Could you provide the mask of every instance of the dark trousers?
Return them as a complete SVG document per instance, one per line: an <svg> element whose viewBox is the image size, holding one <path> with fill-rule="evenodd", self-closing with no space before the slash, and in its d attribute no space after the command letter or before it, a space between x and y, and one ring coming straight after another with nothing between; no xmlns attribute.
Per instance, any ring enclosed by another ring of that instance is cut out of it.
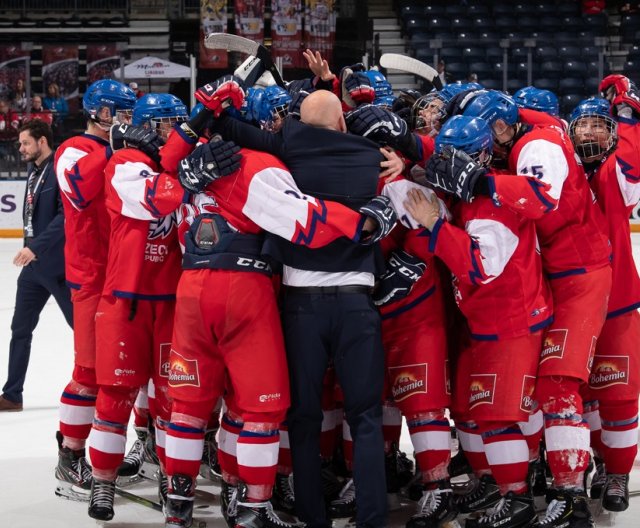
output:
<svg viewBox="0 0 640 528"><path fill-rule="evenodd" d="M320 438L322 415L321 401L324 376L330 357L334 363L336 374L344 395L344 409L353 440L353 475L356 489L357 527L381 527L386 525L386 492L381 403L384 373L384 357L381 339L380 317L368 294L362 293L312 294L296 292L294 288L287 290L284 303L283 324L291 384L291 406L287 418L294 474L294 490L298 516L310 528L330 526L323 497L321 475Z"/></svg>
<svg viewBox="0 0 640 528"><path fill-rule="evenodd" d="M33 332L38 323L40 314L49 298L53 295L62 312L69 326L73 327L72 306L69 289L66 285L63 277L52 277L37 273L28 265L22 269L17 282L17 289L15 307L11 328L12 334L10 345L7 381L2 389L4 398L14 402L22 402L22 393L30 356L32 338Z"/></svg>

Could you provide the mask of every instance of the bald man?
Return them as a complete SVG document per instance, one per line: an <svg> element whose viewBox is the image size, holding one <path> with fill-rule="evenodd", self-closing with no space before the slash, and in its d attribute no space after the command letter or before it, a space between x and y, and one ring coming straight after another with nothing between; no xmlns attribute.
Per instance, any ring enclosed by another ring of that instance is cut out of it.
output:
<svg viewBox="0 0 640 528"><path fill-rule="evenodd" d="M344 394L344 408L354 445L353 474L356 492L356 526L361 527L382 527L386 525L386 493L383 440L381 426L381 402L384 371L384 358L380 332L380 317L370 298L375 275L381 268L381 253L377 246L364 246L343 238L317 250L295 245L279 237L269 236L265 245L265 252L283 264L283 283L286 288L283 310L283 327L290 375L291 405L287 419L293 464L295 501L297 516L311 528L329 527L321 481L320 435L322 418L321 399L324 373L331 359ZM336 201L357 210L375 197L383 157L375 143L359 136L348 134L339 99L331 92L319 90L310 94L300 106L301 121L288 117L278 133L269 133L228 117L223 117L216 122L217 132L243 146L272 153L284 162L302 192L319 198Z"/></svg>

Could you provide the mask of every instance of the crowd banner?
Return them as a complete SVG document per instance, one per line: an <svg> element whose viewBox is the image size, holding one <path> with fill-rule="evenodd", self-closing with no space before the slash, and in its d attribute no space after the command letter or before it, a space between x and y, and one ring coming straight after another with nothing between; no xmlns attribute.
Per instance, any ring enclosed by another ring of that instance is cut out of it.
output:
<svg viewBox="0 0 640 528"><path fill-rule="evenodd" d="M27 59L29 55L29 51L23 50L20 45L6 44L8 45L0 45L0 97L7 98L11 95L16 88L18 80L26 81L27 72Z"/></svg>
<svg viewBox="0 0 640 528"><path fill-rule="evenodd" d="M272 14L271 32L272 36L272 46L271 51L274 58L281 57L283 61L283 68L302 68L306 67L306 62L303 57L302 34L303 8L302 0L272 0L271 4Z"/></svg>
<svg viewBox="0 0 640 528"><path fill-rule="evenodd" d="M0 237L23 237L23 206L26 184L26 180L0 180Z"/></svg>
<svg viewBox="0 0 640 528"><path fill-rule="evenodd" d="M228 65L228 52L225 50L219 50L207 49L204 45L204 37L210 33L214 32L218 33L227 32L227 4L226 0L201 0L201 24L199 44L199 68L209 69L214 68L226 68Z"/></svg>
<svg viewBox="0 0 640 528"><path fill-rule="evenodd" d="M264 38L264 0L235 0L234 4L235 22L235 31L237 35L262 43Z"/></svg>
<svg viewBox="0 0 640 528"><path fill-rule="evenodd" d="M79 87L78 74L79 54L77 45L67 45L43 44L42 49L43 92L46 97L49 84L54 83L58 85L60 91L60 95L66 99L71 112L78 110L78 103Z"/></svg>
<svg viewBox="0 0 640 528"><path fill-rule="evenodd" d="M335 0L306 0L305 5L305 24L304 39L306 47L314 51L319 51L326 60L331 64L332 53L335 41L336 23Z"/></svg>
<svg viewBox="0 0 640 528"><path fill-rule="evenodd" d="M117 52L115 43L107 44L87 44L86 49L87 71L87 86L98 80L110 78L114 70L119 68L119 56Z"/></svg>

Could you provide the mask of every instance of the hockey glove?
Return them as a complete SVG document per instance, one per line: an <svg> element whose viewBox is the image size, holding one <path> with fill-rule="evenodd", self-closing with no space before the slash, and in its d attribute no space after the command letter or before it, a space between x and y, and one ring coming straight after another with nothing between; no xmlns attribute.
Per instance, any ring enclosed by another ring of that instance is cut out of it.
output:
<svg viewBox="0 0 640 528"><path fill-rule="evenodd" d="M601 82L599 87L602 97L611 102L611 112L613 116L620 116L628 118L636 117L640 117L640 95L634 83L625 76L618 74L613 74L604 78Z"/></svg>
<svg viewBox="0 0 640 528"><path fill-rule="evenodd" d="M178 170L179 181L184 189L195 194L202 192L210 183L222 177L233 173L239 169L242 156L238 153L241 148L231 141L223 141L218 138L208 143L198 147L186 158L181 161Z"/></svg>
<svg viewBox="0 0 640 528"><path fill-rule="evenodd" d="M360 208L359 212L376 220L378 227L376 231L372 233L368 233L364 232L362 237L360 243L364 245L370 245L377 242L389 234L395 225L397 219L397 215L391 204L391 200L388 197L380 195L375 197L369 202Z"/></svg>
<svg viewBox="0 0 640 528"><path fill-rule="evenodd" d="M184 133L194 141L197 141L199 137L205 136L205 132L211 129L213 124L212 121L213 115L212 111L207 108L202 108L196 115L192 117L186 122L182 122L179 126Z"/></svg>
<svg viewBox="0 0 640 528"><path fill-rule="evenodd" d="M472 89L470 90L466 90L455 95L451 99L446 105L444 111L445 115L443 118L443 122L450 117L463 114L464 111L468 103L472 101L480 92L487 92L484 90Z"/></svg>
<svg viewBox="0 0 640 528"><path fill-rule="evenodd" d="M245 96L240 79L231 75L226 75L213 82L205 85L197 89L195 93L195 98L207 108L213 112L214 117L218 117L224 109L230 106L240 109Z"/></svg>
<svg viewBox="0 0 640 528"><path fill-rule="evenodd" d="M141 151L159 164L160 160L160 147L164 144L164 140L154 131L150 129L122 123L113 125L110 129L110 142L112 150L118 150L124 148L135 148Z"/></svg>
<svg viewBox="0 0 640 528"><path fill-rule="evenodd" d="M355 74L359 73L363 74L366 70L362 63L359 63L344 67L340 72L339 77L340 83L341 99L346 109L352 109L357 107L359 103L350 94L352 89L357 99L361 95L357 88L362 84L363 95L366 90L367 84L373 93L373 97L367 102L372 102L375 95L375 93L368 77L367 77L360 82L355 78L348 81L349 85L347 87L347 80Z"/></svg>
<svg viewBox="0 0 640 528"><path fill-rule="evenodd" d="M357 106L361 104L372 103L375 98L375 91L368 76L364 73L360 72L355 72L346 76L343 81L343 88L348 95L348 98L356 104L352 106Z"/></svg>
<svg viewBox="0 0 640 528"><path fill-rule="evenodd" d="M413 286L420 278L426 269L426 264L419 259L401 250L392 253L387 263L387 268L384 274L380 277L372 296L373 301L375 305L380 306L405 298L410 292Z"/></svg>
<svg viewBox="0 0 640 528"><path fill-rule="evenodd" d="M288 115L290 115L299 120L300 118L300 111L301 105L304 100L310 93L304 90L299 91L294 93L290 102L289 103Z"/></svg>
<svg viewBox="0 0 640 528"><path fill-rule="evenodd" d="M425 171L426 180L433 188L441 190L446 193L455 195L466 202L471 202L475 196L474 192L479 179L485 176L486 170L475 162L465 151L455 149L449 146L445 146L441 154L432 156L427 163Z"/></svg>

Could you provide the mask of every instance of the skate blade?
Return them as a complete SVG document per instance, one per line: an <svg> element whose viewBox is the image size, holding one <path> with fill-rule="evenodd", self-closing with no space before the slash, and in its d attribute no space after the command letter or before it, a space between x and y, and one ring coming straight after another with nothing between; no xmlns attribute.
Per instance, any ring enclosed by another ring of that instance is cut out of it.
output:
<svg viewBox="0 0 640 528"><path fill-rule="evenodd" d="M211 469L211 467L206 464L201 464L199 472L199 475L203 478L212 482L217 483L221 481L222 476Z"/></svg>
<svg viewBox="0 0 640 528"><path fill-rule="evenodd" d="M132 486L140 482L146 480L139 474L131 476L121 476L117 477L116 484L119 487L124 488Z"/></svg>
<svg viewBox="0 0 640 528"><path fill-rule="evenodd" d="M64 482L58 482L55 491L55 495L62 498L79 502L88 502L90 497L90 490L85 490L74 485L70 483Z"/></svg>
<svg viewBox="0 0 640 528"><path fill-rule="evenodd" d="M160 469L159 465L144 461L139 473L140 476L146 479L158 481L160 473Z"/></svg>

